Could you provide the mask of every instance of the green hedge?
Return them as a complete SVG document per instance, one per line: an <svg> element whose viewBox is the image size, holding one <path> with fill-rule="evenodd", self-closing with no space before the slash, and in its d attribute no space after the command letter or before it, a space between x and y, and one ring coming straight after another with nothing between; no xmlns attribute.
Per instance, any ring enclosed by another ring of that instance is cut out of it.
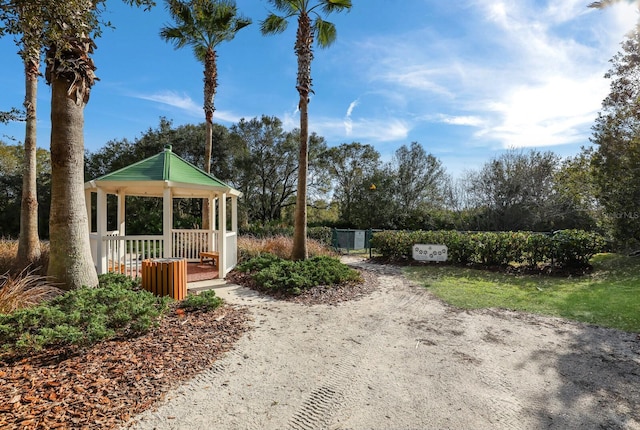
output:
<svg viewBox="0 0 640 430"><path fill-rule="evenodd" d="M445 244L448 248L448 261L455 264L507 265L513 263L523 263L534 266L540 263L551 263L565 267L582 266L586 265L594 254L603 251L605 244L604 238L597 233L578 230L563 230L550 234L527 232L469 232L447 231L387 231L374 233L371 246L385 257L392 259L412 259L412 248L414 244Z"/></svg>

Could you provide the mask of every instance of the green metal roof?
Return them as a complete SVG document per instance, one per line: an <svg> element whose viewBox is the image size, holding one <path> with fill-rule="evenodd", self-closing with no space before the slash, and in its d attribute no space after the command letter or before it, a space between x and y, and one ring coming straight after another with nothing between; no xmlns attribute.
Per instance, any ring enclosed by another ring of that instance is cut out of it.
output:
<svg viewBox="0 0 640 430"><path fill-rule="evenodd" d="M109 181L126 182L149 181L169 181L195 185L200 185L228 188L232 188L212 175L209 174L183 159L173 152L169 144L163 152L118 170L95 179L95 181Z"/></svg>

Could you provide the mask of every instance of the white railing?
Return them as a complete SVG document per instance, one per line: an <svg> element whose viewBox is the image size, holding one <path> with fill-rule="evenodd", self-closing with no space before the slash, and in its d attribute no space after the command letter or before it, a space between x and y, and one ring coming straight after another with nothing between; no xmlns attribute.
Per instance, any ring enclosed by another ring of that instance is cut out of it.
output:
<svg viewBox="0 0 640 430"><path fill-rule="evenodd" d="M163 237L158 235L142 236L128 236L108 235L102 238L105 243L105 252L107 263L106 271L122 273L135 278L141 276L142 266L142 261L146 259L155 258L161 258L163 253Z"/></svg>
<svg viewBox="0 0 640 430"><path fill-rule="evenodd" d="M117 232L108 232L99 242L97 233L90 233L92 253L99 273L110 272L122 273L135 278L141 276L143 259L163 258L165 242L162 235L128 236L120 236ZM204 251L219 251L218 242L219 232L209 230L172 230L172 239L171 251L168 256L175 258L183 258L190 262L199 261L199 252ZM220 269L224 271L224 275L234 268L237 263L237 232L227 232L225 236L226 254L222 255L219 264ZM102 261L98 261L98 254L102 255Z"/></svg>
<svg viewBox="0 0 640 430"><path fill-rule="evenodd" d="M172 256L176 258L184 258L188 261L199 261L199 254L203 251L217 251L217 232L209 230L196 230L174 229L172 232Z"/></svg>

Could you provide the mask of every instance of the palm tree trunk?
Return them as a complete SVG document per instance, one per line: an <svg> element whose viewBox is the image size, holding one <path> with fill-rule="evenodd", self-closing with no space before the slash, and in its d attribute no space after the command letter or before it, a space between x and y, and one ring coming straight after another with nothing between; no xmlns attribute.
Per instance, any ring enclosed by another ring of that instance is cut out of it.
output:
<svg viewBox="0 0 640 430"><path fill-rule="evenodd" d="M205 146L204 169L206 173L211 173L211 168L212 147L213 125L213 114L215 110L214 101L217 85L217 74L216 55L215 50L209 48L205 60L204 83L204 107L206 123L206 139ZM210 214L211 209L209 203L209 199L204 199L203 204L203 227L206 231L214 226L209 226Z"/></svg>
<svg viewBox="0 0 640 430"><path fill-rule="evenodd" d="M39 69L39 59L25 61L25 95L26 125L24 147L23 176L20 222L20 233L18 245L17 261L22 266L27 266L37 262L41 254L40 242L38 232L38 222L37 177L36 114L37 92Z"/></svg>
<svg viewBox="0 0 640 430"><path fill-rule="evenodd" d="M75 92L69 93L72 83L67 76L53 73L48 76L51 86L51 161L52 175L50 221L50 256L48 272L64 289L74 289L83 286L95 287L98 283L96 271L91 254L87 217L84 194L84 141L83 137L84 107L88 97L76 99Z"/></svg>
<svg viewBox="0 0 640 430"><path fill-rule="evenodd" d="M298 61L297 88L299 95L300 125L300 145L297 188L292 255L292 260L304 260L308 257L307 246L307 209L306 205L307 193L308 149L308 111L309 95L311 91L311 71L313 34L311 30L311 21L307 13L300 13L298 20L298 25L295 49Z"/></svg>

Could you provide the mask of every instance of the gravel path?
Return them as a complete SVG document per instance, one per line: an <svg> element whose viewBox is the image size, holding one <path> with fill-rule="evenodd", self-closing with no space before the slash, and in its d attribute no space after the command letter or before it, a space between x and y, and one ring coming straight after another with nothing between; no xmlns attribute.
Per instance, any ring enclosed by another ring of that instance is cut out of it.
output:
<svg viewBox="0 0 640 430"><path fill-rule="evenodd" d="M254 328L238 342L235 349L189 383L169 393L162 405L137 417L128 427L143 429L538 429L640 429L640 340L637 335L548 318L500 310L462 311L445 305L422 288L411 285L396 268L354 261L350 263L375 272L379 285L373 293L361 299L332 306L325 305L309 306L270 300L242 287L230 286L217 291L229 302L249 307L254 319Z"/></svg>

